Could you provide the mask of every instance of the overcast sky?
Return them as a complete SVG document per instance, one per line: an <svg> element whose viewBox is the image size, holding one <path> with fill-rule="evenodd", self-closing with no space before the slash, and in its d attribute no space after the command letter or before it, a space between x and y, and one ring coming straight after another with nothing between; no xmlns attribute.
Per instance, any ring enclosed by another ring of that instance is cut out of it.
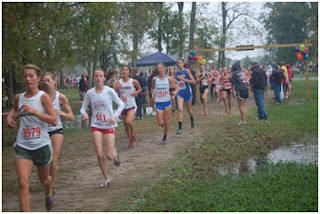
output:
<svg viewBox="0 0 320 214"><path fill-rule="evenodd" d="M226 53L228 58L235 59L241 59L247 56L247 54L250 58L262 55L264 55L264 53L263 49L255 49L257 50L247 51L227 51ZM262 37L257 37L251 36L250 33L247 37L242 40L240 44L235 44L230 47L234 47L237 45L265 45L265 35ZM211 11L216 11L217 14L218 10L218 4L221 2L210 2L208 7L208 11L200 11L204 14L208 14L209 16L213 16L210 14L216 14ZM251 6L254 10L256 14L260 14L264 3L260 2L249 2ZM190 13L192 5L191 1L188 2L185 2L183 11L185 15L186 14ZM174 10L178 10L178 7L176 2L175 2L169 1L173 3L174 3L172 9ZM260 24L256 22L255 24L261 28L263 28L264 27ZM199 7L197 7L198 12L199 14ZM218 14L216 19L217 19L219 15ZM205 1L200 1L203 2Z"/></svg>

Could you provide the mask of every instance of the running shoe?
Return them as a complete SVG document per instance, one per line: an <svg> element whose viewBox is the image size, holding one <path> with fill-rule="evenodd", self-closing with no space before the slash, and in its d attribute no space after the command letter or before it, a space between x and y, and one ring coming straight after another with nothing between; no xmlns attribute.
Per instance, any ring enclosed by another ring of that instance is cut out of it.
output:
<svg viewBox="0 0 320 214"><path fill-rule="evenodd" d="M194 121L191 121L191 128L194 128L195 126Z"/></svg>
<svg viewBox="0 0 320 214"><path fill-rule="evenodd" d="M247 123L245 122L240 121L238 124L238 125L242 126L240 125L245 125Z"/></svg>
<svg viewBox="0 0 320 214"><path fill-rule="evenodd" d="M52 191L50 195L51 196L46 196L45 203L46 208L48 211L52 209L53 207L53 196Z"/></svg>
<svg viewBox="0 0 320 214"><path fill-rule="evenodd" d="M206 109L204 112L205 117L206 116L208 116L208 111Z"/></svg>
<svg viewBox="0 0 320 214"><path fill-rule="evenodd" d="M99 185L99 188L103 188L109 186L110 184L110 180L108 180L110 179L106 180Z"/></svg>
<svg viewBox="0 0 320 214"><path fill-rule="evenodd" d="M117 149L114 149L114 151L116 154L115 159L114 157L114 162L115 166L119 167L121 162L120 159L119 152L118 154Z"/></svg>
<svg viewBox="0 0 320 214"><path fill-rule="evenodd" d="M133 143L134 142L130 141L129 142L128 148L133 148Z"/></svg>
<svg viewBox="0 0 320 214"><path fill-rule="evenodd" d="M162 139L162 144L167 144L167 143L166 139Z"/></svg>
<svg viewBox="0 0 320 214"><path fill-rule="evenodd" d="M136 137L135 133L133 131L132 136L132 142L134 142Z"/></svg>
<svg viewBox="0 0 320 214"><path fill-rule="evenodd" d="M182 133L182 129L178 129L176 133L177 134L181 134Z"/></svg>

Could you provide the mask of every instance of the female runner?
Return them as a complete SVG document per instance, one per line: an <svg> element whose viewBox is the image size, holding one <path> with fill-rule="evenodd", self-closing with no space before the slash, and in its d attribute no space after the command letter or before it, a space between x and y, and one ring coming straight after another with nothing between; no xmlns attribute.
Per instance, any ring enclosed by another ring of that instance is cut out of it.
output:
<svg viewBox="0 0 320 214"><path fill-rule="evenodd" d="M162 127L164 126L164 135L162 141L163 145L167 143L166 139L169 128L169 122L172 104L171 100L175 97L179 90L176 86L175 82L172 78L165 75L165 66L162 62L157 65L158 76L154 77L152 81L152 85L151 88L152 94L151 103L156 102L156 107L157 119L158 125ZM174 87L174 91L171 91L171 95L170 92L170 86Z"/></svg>
<svg viewBox="0 0 320 214"><path fill-rule="evenodd" d="M69 120L74 120L74 115L71 108L67 97L63 94L58 92L55 87L56 79L55 75L50 72L46 72L42 77L42 80L50 86L50 91L49 95L52 101L53 107L55 111L57 118L57 126L53 126L50 124L48 124L48 131L52 144L53 154L53 158L52 163L50 169L50 176L52 177L53 187L53 192L55 195L55 188L54 183L56 180L58 168L58 160L64 138L63 133L63 128L62 123L60 117L61 116ZM61 110L61 106L64 106L65 112Z"/></svg>
<svg viewBox="0 0 320 214"><path fill-rule="evenodd" d="M118 117L122 111L124 107L123 102L119 98L115 91L111 88L104 85L105 79L105 73L103 69L99 68L94 71L93 76L95 87L89 90L85 96L84 101L80 110L82 116L82 120L85 121L89 120L86 110L89 104L91 103L92 110L91 125L91 129L93 137L93 142L95 149L98 161L99 166L101 170L105 180L98 186L101 188L106 187L110 184L110 180L108 176L107 167L103 150L103 139L105 144L105 148L106 158L110 160L114 160L114 164L119 167L120 163L120 158L118 153L115 148L115 132L114 128L117 127L116 117ZM114 113L112 105L114 101L118 106L117 110Z"/></svg>
<svg viewBox="0 0 320 214"><path fill-rule="evenodd" d="M169 67L169 69L168 76L172 78L174 80L175 86L177 81L175 72L174 67ZM176 112L175 114L176 104L176 96L172 96L171 96L172 98L171 97L172 107L172 116L175 116ZM170 85L170 89L169 89L171 94L172 95L172 93L175 89L175 88L171 83Z"/></svg>
<svg viewBox="0 0 320 214"><path fill-rule="evenodd" d="M135 98L142 90L140 85L138 81L134 79L130 78L131 69L129 65L124 65L121 70L120 74L121 78L120 80L116 81L114 88L115 91L120 94L120 97L122 101L123 101L125 105L124 109L121 114L121 117L124 122L126 132L129 139L129 148L133 148L133 144L135 140L135 136L133 120L135 116L135 114L137 107L135 100Z"/></svg>
<svg viewBox="0 0 320 214"><path fill-rule="evenodd" d="M232 90L231 92L232 84L230 81L231 75L227 72L227 68L225 67L224 66L223 71L221 77L221 83L223 99L225 107L225 113L228 113L230 116L231 110L231 98ZM227 95L228 97L228 105L227 102Z"/></svg>
<svg viewBox="0 0 320 214"><path fill-rule="evenodd" d="M205 65L201 65L200 68L200 74L197 79L196 82L199 83L200 81L200 88L199 86L200 93L202 100L202 101L204 105L204 115L206 116L208 115L207 102L207 95L209 92L209 88L208 90L209 84L209 79L211 76L211 74L207 74L209 73L205 71Z"/></svg>
<svg viewBox="0 0 320 214"><path fill-rule="evenodd" d="M14 146L16 155L15 166L18 178L19 198L20 207L21 211L30 212L30 205L29 182L30 176L32 169L34 163L37 166L39 182L45 187L45 204L48 211L53 208L52 182L52 178L49 174L50 164L52 160L52 151L51 142L48 134L47 127L48 123L54 126L57 126L57 118L52 105L52 102L48 94L38 88L40 85L41 75L41 71L37 66L30 64L24 66L22 73L23 81L26 87L26 92L24 92L15 96L15 103L6 120L8 127L14 129L17 125L14 118L20 115L20 126ZM43 86L48 86L43 83L42 82Z"/></svg>
<svg viewBox="0 0 320 214"><path fill-rule="evenodd" d="M179 110L178 115L178 123L179 127L177 131L177 134L181 134L182 132L183 111L183 103L187 101L187 110L190 117L191 123L191 127L194 128L194 121L192 108L191 103L192 105L192 92L189 84L195 84L195 81L191 72L189 69L184 68L184 60L180 58L180 59L177 60L178 71L177 72L177 78L179 91L177 95L177 101Z"/></svg>

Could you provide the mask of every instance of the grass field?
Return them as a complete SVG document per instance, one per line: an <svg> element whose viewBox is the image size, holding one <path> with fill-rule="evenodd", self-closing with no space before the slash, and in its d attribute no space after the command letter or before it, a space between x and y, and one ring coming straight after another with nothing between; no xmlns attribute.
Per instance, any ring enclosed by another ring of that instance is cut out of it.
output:
<svg viewBox="0 0 320 214"><path fill-rule="evenodd" d="M255 120L257 113L254 107L248 114L248 121L246 127L235 127L232 122L234 118L230 118L223 121L219 121L204 131L206 135L194 142L194 146L183 151L180 156L170 163L164 165L157 178L146 185L138 186L122 197L118 204L107 211L125 211L129 212L138 211L272 211L318 211L318 169L316 165L300 165L291 163L272 165L266 165L253 175L246 175L238 176L228 175L224 176L217 173L217 167L225 164L244 160L254 155L267 154L271 149L288 144L292 141L310 136L317 136L318 128L318 86L317 81L310 81L310 101L305 101L305 81L294 81L294 90L289 99L284 101L282 105L275 105L273 100L267 103L268 121Z"/></svg>
<svg viewBox="0 0 320 214"><path fill-rule="evenodd" d="M218 174L218 167L227 164L245 160L250 157L257 155L266 155L270 150L302 138L308 141L308 137L318 136L318 81L310 80L310 100L306 100L305 84L303 80L295 80L293 94L280 105L276 105L274 100L268 101L266 106L268 114L268 121L256 121L257 114L255 106L247 114L247 126L237 126L234 121L238 121L239 115L227 117L220 117L209 126L203 127L203 135L190 144L186 149L182 149L179 155L169 162L163 163L154 179L139 182L134 184L131 189L118 196L119 200L106 211L123 211L127 212L144 211L286 211L318 211L318 169L316 165L281 164L264 166L254 174L246 174L239 176ZM7 146L11 146L16 135L16 130L12 131L3 126L3 156L7 155ZM90 134L90 129L85 131L65 130L65 139L75 141L79 140ZM140 132L146 131L151 132L156 124L151 120L144 120L144 126L136 126L136 130ZM61 92L67 95L70 102L79 100L78 90L62 90ZM78 114L81 105L72 105L74 113Z"/></svg>

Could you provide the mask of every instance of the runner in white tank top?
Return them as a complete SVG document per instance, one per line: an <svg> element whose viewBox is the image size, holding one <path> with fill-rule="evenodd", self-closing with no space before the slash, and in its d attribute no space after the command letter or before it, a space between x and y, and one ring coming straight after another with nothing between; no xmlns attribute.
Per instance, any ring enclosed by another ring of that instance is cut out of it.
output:
<svg viewBox="0 0 320 214"><path fill-rule="evenodd" d="M134 120L136 108L135 98L142 90L140 85L138 81L130 78L131 69L129 65L124 65L122 68L120 73L121 79L116 82L114 88L114 90L118 93L119 93L121 99L125 104L125 108L121 114L121 118L124 122L126 132L129 139L129 148L133 148L133 144L135 140L135 136L133 118Z"/></svg>
<svg viewBox="0 0 320 214"><path fill-rule="evenodd" d="M100 188L107 187L110 182L108 175L107 166L105 162L105 155L108 160L113 160L116 166L120 166L120 159L119 154L115 148L115 134L114 127L117 127L116 119L120 114L124 107L123 102L119 98L115 91L111 88L104 85L106 79L106 75L104 69L99 68L94 71L93 75L93 79L95 87L89 90L85 96L84 101L81 107L80 112L82 116L82 121L87 121L89 118L86 112L87 107L91 102L92 111L91 124L91 128L93 136L93 142L98 160L98 164L101 170L105 180L99 185ZM114 113L112 105L113 101L118 105L118 109ZM103 147L103 140L105 144L105 152L104 154Z"/></svg>
<svg viewBox="0 0 320 214"><path fill-rule="evenodd" d="M49 166L52 160L51 145L50 139L47 132L47 123L53 125L57 125L57 119L49 95L38 89L38 88L41 77L41 71L37 66L29 64L24 66L22 73L23 81L26 87L26 92L15 96L15 103L6 120L8 127L14 129L17 125L14 119L20 115L20 126L15 144L16 157L15 164L19 184L23 183L24 185L18 185L19 191L20 210L23 211L30 212L29 178L32 170L33 164L37 165L39 182L45 187L45 204L48 211L53 207L52 184L52 179L49 174Z"/></svg>
<svg viewBox="0 0 320 214"><path fill-rule="evenodd" d="M47 72L42 76L42 80L50 87L49 97L53 100L53 107L56 113L57 118L58 122L57 126L53 126L48 123L48 132L52 143L53 157L52 163L50 169L50 175L53 181L53 193L55 194L56 190L54 184L56 180L57 176L58 166L58 160L59 156L62 146L64 137L63 132L63 128L61 120L61 116L68 120L74 120L74 115L68 99L64 94L60 93L55 89L56 79L55 75L51 72ZM65 111L61 111L61 106L64 106Z"/></svg>
<svg viewBox="0 0 320 214"><path fill-rule="evenodd" d="M169 128L169 122L172 104L171 101L177 94L179 90L176 85L173 79L172 78L165 75L165 65L162 63L158 63L157 68L158 76L157 76L152 79L152 83L151 90L152 94L151 103L156 102L156 107L157 119L158 125L162 127L164 126L164 135L162 141L163 144L166 144L168 142L166 140ZM170 84L174 89L175 90L170 93Z"/></svg>

